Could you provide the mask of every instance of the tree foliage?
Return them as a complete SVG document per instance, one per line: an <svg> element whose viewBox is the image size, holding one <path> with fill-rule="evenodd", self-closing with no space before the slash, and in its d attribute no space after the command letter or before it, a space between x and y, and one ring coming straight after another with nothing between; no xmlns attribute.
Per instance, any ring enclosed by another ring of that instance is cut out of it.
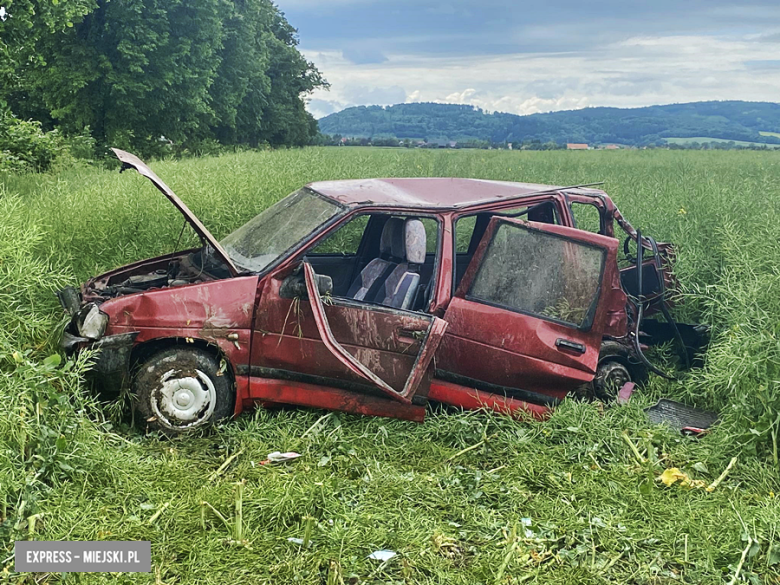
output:
<svg viewBox="0 0 780 585"><path fill-rule="evenodd" d="M5 95L13 111L21 117L41 120L46 128L58 127L66 134L83 132L87 127L100 144L128 147L149 155L167 148L173 143L179 147L197 149L199 144L218 141L222 144L306 145L316 133L316 124L304 107L303 96L326 83L311 62L307 62L298 50L296 32L269 0L96 0L94 9L71 25L60 26L32 40L35 59L15 68L17 82Z"/></svg>
<svg viewBox="0 0 780 585"><path fill-rule="evenodd" d="M0 21L0 82L4 88L13 88L18 82L19 73L34 63L40 64L41 60L35 49L38 40L73 26L75 22L96 7L95 0L5 0L3 4L7 14L4 20Z"/></svg>
<svg viewBox="0 0 780 585"><path fill-rule="evenodd" d="M726 101L722 102L700 102L630 109L610 108L595 108L520 116L504 113L487 113L473 106L427 103L401 104L389 107L375 106L350 108L319 120L322 133L356 137L373 137L377 136L426 140L487 141L491 143L522 143L526 141L557 142L617 143L631 145L643 145L663 142L666 137L705 137L780 145L780 138L764 134L768 132L780 132L780 104L755 102Z"/></svg>

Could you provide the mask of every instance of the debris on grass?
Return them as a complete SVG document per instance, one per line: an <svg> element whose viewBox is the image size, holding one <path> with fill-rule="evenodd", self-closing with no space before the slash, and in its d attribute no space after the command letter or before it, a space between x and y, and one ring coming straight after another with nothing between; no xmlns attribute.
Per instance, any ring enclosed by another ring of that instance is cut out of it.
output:
<svg viewBox="0 0 780 585"><path fill-rule="evenodd" d="M708 492L713 492L727 476L736 463L738 457L733 457L727 467L719 477L708 486L704 481L692 479L689 475L675 467L666 469L657 479L662 482L668 487L679 481L682 486L698 489L704 489Z"/></svg>
<svg viewBox="0 0 780 585"><path fill-rule="evenodd" d="M628 382L622 386L618 394L617 401L618 404L623 405L628 404L633 393L636 387L636 384L632 382Z"/></svg>
<svg viewBox="0 0 780 585"><path fill-rule="evenodd" d="M665 484L668 487L679 481L682 486L693 488L704 488L707 484L701 480L695 480L691 478L685 473L676 468L667 468L657 479Z"/></svg>
<svg viewBox="0 0 780 585"><path fill-rule="evenodd" d="M299 458L301 454L294 452L290 452L282 453L278 451L267 454L267 459L259 463L262 465L265 465L271 463L278 463L285 462Z"/></svg>
<svg viewBox="0 0 780 585"><path fill-rule="evenodd" d="M373 560L377 560L382 562L386 562L397 556L397 553L391 550L383 549L372 552L367 558Z"/></svg>

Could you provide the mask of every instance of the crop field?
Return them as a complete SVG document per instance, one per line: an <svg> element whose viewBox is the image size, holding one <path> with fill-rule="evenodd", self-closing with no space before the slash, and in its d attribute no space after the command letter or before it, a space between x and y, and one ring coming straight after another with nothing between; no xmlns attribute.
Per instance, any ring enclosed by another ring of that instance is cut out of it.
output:
<svg viewBox="0 0 780 585"><path fill-rule="evenodd" d="M61 360L54 349L64 318L52 291L127 262L173 251L182 229L182 216L140 175L86 167L0 179L0 581L27 583L292 583L334 585L364 583L488 584L551 583L780 583L780 472L777 441L780 428L780 152L606 151L578 152L437 151L310 147L303 150L248 152L207 158L156 162L152 166L219 239L305 182L324 179L393 176L463 176L568 185L601 181L630 222L658 240L677 244L676 272L681 288L677 316L713 325L713 340L702 367L671 382L652 377L626 407L567 401L546 422L526 422L481 412L462 413L431 408L424 424L298 409L249 412L203 436L174 440L140 433L121 404L97 404L80 383L87 363ZM24 540L150 540L154 567L151 574L13 574L13 541ZM662 396L720 411L721 424L698 440L646 422L643 410ZM282 465L260 465L270 451L300 452L303 457ZM695 482L665 485L660 476L673 467ZM366 557L381 548L398 553L385 563ZM707 490L733 460L737 462L715 489ZM179 248L195 242L186 232Z"/></svg>

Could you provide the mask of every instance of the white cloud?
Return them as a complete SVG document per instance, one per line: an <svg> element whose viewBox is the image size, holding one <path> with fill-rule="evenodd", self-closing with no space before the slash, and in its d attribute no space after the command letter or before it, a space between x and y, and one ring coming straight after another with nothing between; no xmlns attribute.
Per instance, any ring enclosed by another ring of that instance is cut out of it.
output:
<svg viewBox="0 0 780 585"><path fill-rule="evenodd" d="M370 104L375 97L394 98L396 103L425 101L471 104L487 110L523 114L597 106L633 107L661 103L729 99L777 101L780 91L780 68L766 67L757 75L755 64L780 53L780 39L763 35L728 37L680 35L635 37L582 52L518 54L465 57L437 57L413 55L387 54L387 62L355 66L335 52L307 54L320 68L332 85L331 92L316 92L315 98L341 108L353 105Z"/></svg>

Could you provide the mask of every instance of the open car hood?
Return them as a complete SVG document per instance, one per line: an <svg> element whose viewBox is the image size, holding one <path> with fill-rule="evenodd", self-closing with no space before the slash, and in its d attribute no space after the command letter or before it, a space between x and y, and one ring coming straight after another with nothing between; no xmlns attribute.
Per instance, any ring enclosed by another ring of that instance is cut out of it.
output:
<svg viewBox="0 0 780 585"><path fill-rule="evenodd" d="M188 207L144 162L134 155L119 149L111 148L112 151L122 163L120 172L132 167L140 174L148 178L171 202L182 214L204 243L209 245L227 266L233 276L240 272L220 244Z"/></svg>

